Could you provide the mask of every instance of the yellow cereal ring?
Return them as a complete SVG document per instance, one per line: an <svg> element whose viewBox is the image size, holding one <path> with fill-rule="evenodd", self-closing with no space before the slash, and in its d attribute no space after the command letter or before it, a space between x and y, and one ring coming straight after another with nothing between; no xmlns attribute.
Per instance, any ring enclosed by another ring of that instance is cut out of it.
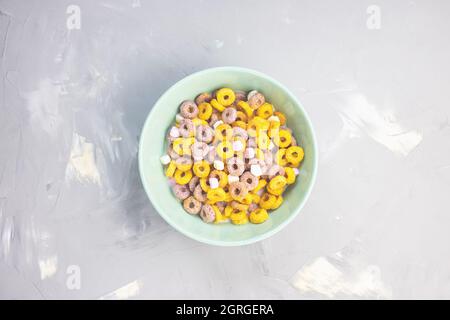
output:
<svg viewBox="0 0 450 320"><path fill-rule="evenodd" d="M233 224L235 224L239 225L248 223L248 218L246 213L242 211L240 212L232 212L230 216L230 219Z"/></svg>
<svg viewBox="0 0 450 320"><path fill-rule="evenodd" d="M267 120L261 117L257 116L255 116L252 120L256 121L259 125L259 129L264 131L268 130L270 126L270 122Z"/></svg>
<svg viewBox="0 0 450 320"><path fill-rule="evenodd" d="M259 205L262 208L267 210L271 208L274 204L276 200L276 197L273 195L269 193L264 193L260 200Z"/></svg>
<svg viewBox="0 0 450 320"><path fill-rule="evenodd" d="M246 114L245 113L241 111L237 111L236 121L240 121L247 122L248 118Z"/></svg>
<svg viewBox="0 0 450 320"><path fill-rule="evenodd" d="M237 198L237 201L241 203L246 205L250 205L252 203L252 199L253 199L251 195L249 194L251 193L247 193L244 197L241 197Z"/></svg>
<svg viewBox="0 0 450 320"><path fill-rule="evenodd" d="M280 195L276 197L276 200L274 204L271 209L273 210L278 208L282 203L283 201L283 197Z"/></svg>
<svg viewBox="0 0 450 320"><path fill-rule="evenodd" d="M269 216L266 210L262 208L260 208L251 212L249 217L251 223L258 224L262 223L268 219L269 217Z"/></svg>
<svg viewBox="0 0 450 320"><path fill-rule="evenodd" d="M258 184L253 190L254 194L255 193L262 189L267 185L267 181L263 179L259 179Z"/></svg>
<svg viewBox="0 0 450 320"><path fill-rule="evenodd" d="M256 194L251 193L253 194L251 194L252 199L252 203L259 204L260 200L260 196Z"/></svg>
<svg viewBox="0 0 450 320"><path fill-rule="evenodd" d="M264 160L265 158L264 153L261 149L257 148L255 150L255 157L260 160Z"/></svg>
<svg viewBox="0 0 450 320"><path fill-rule="evenodd" d="M192 121L195 127L201 125L208 125L208 123L206 121L199 118L195 118L193 119L192 120Z"/></svg>
<svg viewBox="0 0 450 320"><path fill-rule="evenodd" d="M207 178L200 178L200 185L202 189L204 192L208 192L210 190L210 186L209 186Z"/></svg>
<svg viewBox="0 0 450 320"><path fill-rule="evenodd" d="M238 104L238 106L242 108L249 119L253 114L253 110L249 105L247 102L243 101L239 101Z"/></svg>
<svg viewBox="0 0 450 320"><path fill-rule="evenodd" d="M216 205L211 205L215 214L215 219L214 223L221 223L227 221L228 221L228 217L225 216L219 209Z"/></svg>
<svg viewBox="0 0 450 320"><path fill-rule="evenodd" d="M217 178L219 183L219 187L221 188L225 188L228 183L228 178L227 174L223 171L219 170L214 170L210 172L209 178Z"/></svg>
<svg viewBox="0 0 450 320"><path fill-rule="evenodd" d="M288 167L284 167L286 180L287 184L293 184L295 182L296 178L295 173L293 169L294 168Z"/></svg>
<svg viewBox="0 0 450 320"><path fill-rule="evenodd" d="M232 200L231 205L235 210L242 211L246 212L248 210L249 206L250 205L243 204L236 201L233 201Z"/></svg>
<svg viewBox="0 0 450 320"><path fill-rule="evenodd" d="M273 115L273 108L272 104L266 102L257 109L257 115L262 118L265 119L266 119Z"/></svg>
<svg viewBox="0 0 450 320"><path fill-rule="evenodd" d="M222 105L225 106L229 106L234 103L235 99L235 94L232 89L228 88L221 88L223 89L219 89L216 94L218 102Z"/></svg>
<svg viewBox="0 0 450 320"><path fill-rule="evenodd" d="M217 188L213 189L210 188L207 193L207 198L212 201L219 202L217 201L222 201L225 199L226 195L225 191L221 188Z"/></svg>
<svg viewBox="0 0 450 320"><path fill-rule="evenodd" d="M232 206L231 208L231 205L227 205L225 208L224 213L225 217L229 218L231 215L235 210Z"/></svg>
<svg viewBox="0 0 450 320"><path fill-rule="evenodd" d="M289 131L285 129L280 129L277 137L276 135L273 140L274 140L274 144L280 147L281 148L286 148L290 145L292 137L291 138L291 134Z"/></svg>
<svg viewBox="0 0 450 320"><path fill-rule="evenodd" d="M288 148L286 152L286 159L291 163L295 164L299 163L303 160L304 156L304 149L298 146L292 146Z"/></svg>
<svg viewBox="0 0 450 320"><path fill-rule="evenodd" d="M234 127L239 127L245 130L247 129L247 123L243 121L237 120L239 121L236 121L231 124L233 128Z"/></svg>
<svg viewBox="0 0 450 320"><path fill-rule="evenodd" d="M165 173L167 177L173 177L176 170L176 165L174 161L170 161L170 162L166 170L166 173Z"/></svg>
<svg viewBox="0 0 450 320"><path fill-rule="evenodd" d="M275 196L279 196L280 195L284 192L285 188L274 189L269 186L266 187L268 188L266 188L269 193Z"/></svg>
<svg viewBox="0 0 450 320"><path fill-rule="evenodd" d="M177 169L175 172L174 177L177 184L184 185L188 183L191 179L193 175L191 170L187 171L182 171Z"/></svg>
<svg viewBox="0 0 450 320"><path fill-rule="evenodd" d="M270 188L276 190L276 189L280 189L284 187L287 183L286 179L284 176L278 175L276 176L270 180L269 185Z"/></svg>
<svg viewBox="0 0 450 320"><path fill-rule="evenodd" d="M286 123L286 118L284 114L278 111L274 112L274 115L278 117L280 119L280 123L281 125L285 125Z"/></svg>
<svg viewBox="0 0 450 320"><path fill-rule="evenodd" d="M176 138L173 142L173 143L172 147L175 152L179 155L183 155L183 143L184 139L182 138Z"/></svg>
<svg viewBox="0 0 450 320"><path fill-rule="evenodd" d="M228 159L232 157L234 153L231 142L227 141L222 141L217 145L216 150L218 156L223 159Z"/></svg>
<svg viewBox="0 0 450 320"><path fill-rule="evenodd" d="M232 127L228 124L224 123L217 126L214 131L215 131L215 137L219 140L229 140L232 138L233 132Z"/></svg>
<svg viewBox="0 0 450 320"><path fill-rule="evenodd" d="M276 121L270 121L270 123L268 133L269 137L273 138L279 134L280 122Z"/></svg>
<svg viewBox="0 0 450 320"><path fill-rule="evenodd" d="M228 192L226 192L226 196L224 200L226 202L231 202L233 199L230 193Z"/></svg>
<svg viewBox="0 0 450 320"><path fill-rule="evenodd" d="M265 132L260 132L258 136L257 137L257 144L259 148L259 149L263 150L267 150L269 147L270 142L270 138L268 136Z"/></svg>
<svg viewBox="0 0 450 320"><path fill-rule="evenodd" d="M210 166L208 162L204 160L196 162L195 162L193 166L193 171L196 176L200 178L207 178L210 172Z"/></svg>
<svg viewBox="0 0 450 320"><path fill-rule="evenodd" d="M206 102L202 102L198 107L199 110L198 117L203 120L209 120L212 114L213 109L210 103Z"/></svg>
<svg viewBox="0 0 450 320"><path fill-rule="evenodd" d="M183 163L175 161L177 169L181 171L189 171L192 167L192 162L188 163ZM182 159L184 158L180 158L178 159Z"/></svg>
<svg viewBox="0 0 450 320"><path fill-rule="evenodd" d="M210 102L211 106L220 112L224 111L225 110L225 106L224 106L217 101L216 99L212 99Z"/></svg>
<svg viewBox="0 0 450 320"><path fill-rule="evenodd" d="M286 155L286 150L288 149L281 148L276 152L275 156L275 160L278 165L282 166L286 166L288 161L287 162Z"/></svg>

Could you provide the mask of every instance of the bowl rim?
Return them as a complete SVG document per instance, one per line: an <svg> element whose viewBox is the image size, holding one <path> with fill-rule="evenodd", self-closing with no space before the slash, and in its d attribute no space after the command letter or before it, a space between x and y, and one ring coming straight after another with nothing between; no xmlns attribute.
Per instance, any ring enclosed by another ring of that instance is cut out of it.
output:
<svg viewBox="0 0 450 320"><path fill-rule="evenodd" d="M217 67L207 68L193 73L179 80L167 89L157 100L153 105L146 118L139 137L138 156L138 168L141 181L147 196L158 213L169 225L182 234L194 240L211 245L228 247L231 246L242 246L258 242L268 238L279 232L291 222L300 212L306 203L310 195L315 184L318 166L318 147L314 128L310 119L306 111L303 106L293 93L288 88L278 81L271 77L261 72L249 68L230 66ZM303 114L307 124L310 128L314 155L312 176L311 181L304 198L305 199L292 209L293 213L285 220L277 226L262 234L243 240L225 242L220 240L213 240L206 238L197 236L196 234L186 231L168 218L164 213L164 211L154 199L143 177L143 162L142 155L143 143L142 135L146 130L155 112L155 106L175 87L190 79L201 75L219 71L228 71L248 73L263 78L282 89L292 99Z"/></svg>

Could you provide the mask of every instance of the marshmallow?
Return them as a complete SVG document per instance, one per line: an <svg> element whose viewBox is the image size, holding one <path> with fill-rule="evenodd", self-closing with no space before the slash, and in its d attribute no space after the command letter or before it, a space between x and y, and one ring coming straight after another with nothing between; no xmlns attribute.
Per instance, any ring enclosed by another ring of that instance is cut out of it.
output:
<svg viewBox="0 0 450 320"><path fill-rule="evenodd" d="M228 175L228 183L230 184L235 182L239 182L239 177L231 175Z"/></svg>
<svg viewBox="0 0 450 320"><path fill-rule="evenodd" d="M298 168L294 168L293 170L295 175L297 175L295 176L299 175L299 169Z"/></svg>
<svg viewBox="0 0 450 320"><path fill-rule="evenodd" d="M210 178L209 180L209 184L211 189L215 189L219 187L219 182L217 178Z"/></svg>
<svg viewBox="0 0 450 320"><path fill-rule="evenodd" d="M160 157L161 164L162 163L164 165L166 165L170 163L171 159L169 155L166 154Z"/></svg>
<svg viewBox="0 0 450 320"><path fill-rule="evenodd" d="M262 171L261 166L256 164L257 165L251 165L250 171L253 175L258 177L261 176L263 172Z"/></svg>
<svg viewBox="0 0 450 320"><path fill-rule="evenodd" d="M178 123L184 119L183 115L182 117L181 114L176 114L175 119L177 123Z"/></svg>
<svg viewBox="0 0 450 320"><path fill-rule="evenodd" d="M213 164L214 168L218 170L222 170L220 171L224 170L224 164L223 162L219 160L215 160Z"/></svg>
<svg viewBox="0 0 450 320"><path fill-rule="evenodd" d="M273 115L269 117L268 120L269 121L275 121L280 122L280 120L278 116Z"/></svg>
<svg viewBox="0 0 450 320"><path fill-rule="evenodd" d="M238 141L233 141L232 147L234 151L241 151L243 148L244 147L241 141L237 140Z"/></svg>
<svg viewBox="0 0 450 320"><path fill-rule="evenodd" d="M249 159L253 159L255 156L255 149L253 148L247 148L245 152L245 157Z"/></svg>
<svg viewBox="0 0 450 320"><path fill-rule="evenodd" d="M174 127L171 128L170 133L169 133L171 137L176 138L178 138L180 135L179 129L178 128L174 126Z"/></svg>

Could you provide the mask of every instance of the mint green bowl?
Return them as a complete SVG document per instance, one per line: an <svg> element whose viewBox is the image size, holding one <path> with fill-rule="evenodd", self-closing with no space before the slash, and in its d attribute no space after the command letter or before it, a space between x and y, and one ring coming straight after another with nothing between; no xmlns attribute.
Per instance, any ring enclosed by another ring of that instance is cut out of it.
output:
<svg viewBox="0 0 450 320"><path fill-rule="evenodd" d="M295 218L304 205L312 189L316 176L318 152L313 129L310 121L305 111L291 92L277 81L259 72L237 67L220 67L204 70L190 75L176 83L165 92L154 105L147 118L141 134L139 148L139 167L141 179L146 192L156 210L173 227L180 232L189 237L204 243L225 246L235 246L253 243L271 236L280 230ZM242 90L249 91L255 89L264 94L267 100L287 115L287 125L292 129L299 144L304 148L305 157L300 167L300 173L295 184L289 187L283 195L284 201L281 206L270 214L270 218L262 224L257 225L249 223L245 225L219 224L205 224L197 215L193 216L186 213L181 204L174 196L171 191L160 160L161 155L165 154L166 146L166 136L168 129L172 125L180 103L188 99L193 100L199 92L211 91L222 87L229 87L235 90Z"/></svg>

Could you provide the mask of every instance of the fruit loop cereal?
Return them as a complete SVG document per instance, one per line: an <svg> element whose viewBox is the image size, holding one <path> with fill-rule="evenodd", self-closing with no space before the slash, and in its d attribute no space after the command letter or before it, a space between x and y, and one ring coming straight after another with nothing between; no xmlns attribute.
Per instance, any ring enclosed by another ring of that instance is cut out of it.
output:
<svg viewBox="0 0 450 320"><path fill-rule="evenodd" d="M229 88L222 88L212 93L201 93L193 101L187 100L182 102L174 124L168 131L167 137L168 143L167 153L160 158L176 198L180 200L186 212L191 215L198 215L205 223L217 223L230 222L237 225L249 223L260 224L269 219L269 212L278 208L283 202L282 194L290 185L294 184L299 173L298 168L304 157L304 149L299 146L286 122L286 116L269 103L263 94L255 90L249 92L235 91Z"/></svg>

